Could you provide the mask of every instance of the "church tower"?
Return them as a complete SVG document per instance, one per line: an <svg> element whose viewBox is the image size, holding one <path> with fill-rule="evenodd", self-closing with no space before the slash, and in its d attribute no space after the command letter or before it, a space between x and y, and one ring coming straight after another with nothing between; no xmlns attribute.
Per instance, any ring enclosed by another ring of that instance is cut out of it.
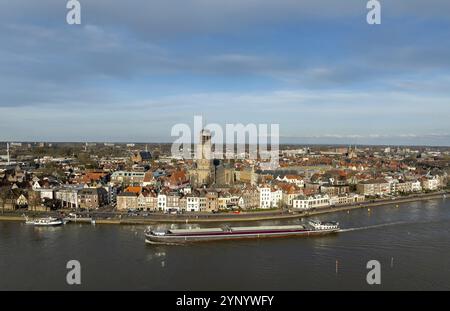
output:
<svg viewBox="0 0 450 311"><path fill-rule="evenodd" d="M197 162L197 167L198 169L202 169L210 171L211 169L211 164L212 160L211 156L212 152L211 141L211 133L209 130L203 129L200 133L200 137L199 142L197 145L197 152L196 156Z"/></svg>
<svg viewBox="0 0 450 311"><path fill-rule="evenodd" d="M195 178L195 184L198 186L208 184L212 181L213 168L212 149L211 137L211 133L208 129L203 129L200 133L200 137L199 142L196 147L196 168L194 172Z"/></svg>

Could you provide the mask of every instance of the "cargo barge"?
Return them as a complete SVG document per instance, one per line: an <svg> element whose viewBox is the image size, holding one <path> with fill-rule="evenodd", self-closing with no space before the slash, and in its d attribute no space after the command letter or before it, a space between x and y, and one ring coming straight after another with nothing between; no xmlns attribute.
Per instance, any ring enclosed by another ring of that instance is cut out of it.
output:
<svg viewBox="0 0 450 311"><path fill-rule="evenodd" d="M226 226L222 228L206 228L184 229L156 230L147 229L145 232L145 241L148 243L181 243L209 241L243 239L273 238L278 237L303 236L313 236L330 234L338 232L339 228L339 224L335 222L323 222L315 221L310 223L310 227L303 225L266 226L244 227L230 227Z"/></svg>

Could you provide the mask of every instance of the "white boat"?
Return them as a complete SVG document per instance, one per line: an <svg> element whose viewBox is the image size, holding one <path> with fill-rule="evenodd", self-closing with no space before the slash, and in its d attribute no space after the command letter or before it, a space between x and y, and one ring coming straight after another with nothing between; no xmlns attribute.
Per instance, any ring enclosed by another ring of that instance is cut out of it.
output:
<svg viewBox="0 0 450 311"><path fill-rule="evenodd" d="M59 218L53 217L46 217L33 219L29 219L29 218L25 216L25 223L30 225L39 226L57 226L65 224L64 220Z"/></svg>
<svg viewBox="0 0 450 311"><path fill-rule="evenodd" d="M338 230L339 228L339 223L337 222L324 222L317 220L311 220L313 221L309 221L309 223L314 229L315 230Z"/></svg>

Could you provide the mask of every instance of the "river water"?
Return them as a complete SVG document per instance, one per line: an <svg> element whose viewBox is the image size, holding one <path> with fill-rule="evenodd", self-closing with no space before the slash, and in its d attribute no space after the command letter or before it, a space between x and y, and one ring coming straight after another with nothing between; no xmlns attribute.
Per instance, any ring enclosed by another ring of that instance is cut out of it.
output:
<svg viewBox="0 0 450 311"><path fill-rule="evenodd" d="M217 290L450 290L450 199L446 198L357 210L319 216L318 219L339 221L344 232L334 235L319 237L214 242L181 246L165 245L148 245L144 243L143 226L72 224L54 228L39 228L16 222L0 222L0 290ZM66 262L75 259L81 263L81 285L67 285L66 280ZM378 260L381 265L381 285L368 285L366 279L369 270L366 266L369 260ZM296 224L302 220L266 221L257 224ZM254 225L257 223L241 223L238 225Z"/></svg>

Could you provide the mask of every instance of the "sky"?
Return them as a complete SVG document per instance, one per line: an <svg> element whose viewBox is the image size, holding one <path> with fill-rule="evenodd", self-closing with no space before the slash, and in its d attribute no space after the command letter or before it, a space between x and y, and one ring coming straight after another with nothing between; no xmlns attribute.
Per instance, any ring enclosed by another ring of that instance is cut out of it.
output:
<svg viewBox="0 0 450 311"><path fill-rule="evenodd" d="M367 25L365 0L81 0L81 25L66 24L66 0L0 0L0 141L53 141L172 142L171 129L177 123L192 125L195 115L202 115L206 123L280 124L280 141L294 143L450 145L450 0L381 0L381 25Z"/></svg>

